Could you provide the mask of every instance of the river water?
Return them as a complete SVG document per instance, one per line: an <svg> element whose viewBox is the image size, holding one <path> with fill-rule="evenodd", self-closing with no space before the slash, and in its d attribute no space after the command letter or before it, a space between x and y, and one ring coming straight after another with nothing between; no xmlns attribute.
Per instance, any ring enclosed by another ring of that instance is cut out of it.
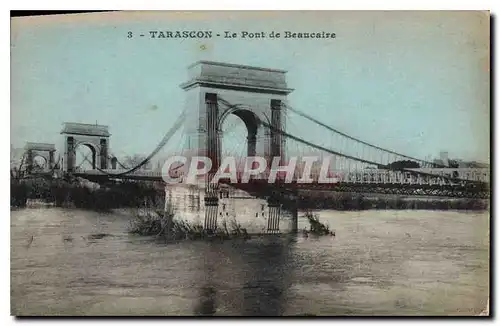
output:
<svg viewBox="0 0 500 326"><path fill-rule="evenodd" d="M485 308L488 297L489 277L489 213L475 213L423 211L405 211L319 212L320 218L336 231L336 237L267 236L246 241L162 243L149 238L128 235L126 231L130 215L125 211L103 214L87 211L52 208L28 208L11 211L11 311L13 315L296 315L304 314L325 315L477 315ZM300 218L299 228L306 226L306 221Z"/></svg>

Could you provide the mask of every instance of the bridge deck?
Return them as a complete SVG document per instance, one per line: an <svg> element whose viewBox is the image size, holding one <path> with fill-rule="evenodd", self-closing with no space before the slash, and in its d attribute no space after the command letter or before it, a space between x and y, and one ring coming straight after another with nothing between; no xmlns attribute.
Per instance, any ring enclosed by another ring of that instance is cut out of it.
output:
<svg viewBox="0 0 500 326"><path fill-rule="evenodd" d="M298 183L295 181L288 183L278 182L270 185L266 179L251 179L249 183L233 183L229 180L221 180L219 184L229 184L234 187L248 191L256 195L266 196L270 191L277 190L286 191L305 190L309 190L364 193L376 193L392 195L434 196L443 197L474 198L489 198L489 185L485 182L465 183L467 182L445 182L445 180L434 180L422 178L418 179L406 176L401 172L398 178L387 178L371 179L352 177L332 183L321 183L316 181L309 183ZM107 175L99 171L94 170L75 173L75 175L94 181L100 181L114 179L119 179L153 181L163 181L160 173L152 171L142 171L139 173L135 173L117 176ZM120 173L116 170L110 170L110 173ZM368 176L358 172L358 176ZM204 183L200 183L202 187Z"/></svg>

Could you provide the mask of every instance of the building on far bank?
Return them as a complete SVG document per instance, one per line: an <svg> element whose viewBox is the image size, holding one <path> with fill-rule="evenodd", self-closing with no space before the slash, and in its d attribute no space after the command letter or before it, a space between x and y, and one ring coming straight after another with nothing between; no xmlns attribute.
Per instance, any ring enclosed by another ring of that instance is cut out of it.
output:
<svg viewBox="0 0 500 326"><path fill-rule="evenodd" d="M453 159L449 158L448 152L442 151L437 159L432 160L433 163L438 165L443 166L450 168L473 169L489 169L490 167L489 163L485 163L474 161L466 161L462 159Z"/></svg>

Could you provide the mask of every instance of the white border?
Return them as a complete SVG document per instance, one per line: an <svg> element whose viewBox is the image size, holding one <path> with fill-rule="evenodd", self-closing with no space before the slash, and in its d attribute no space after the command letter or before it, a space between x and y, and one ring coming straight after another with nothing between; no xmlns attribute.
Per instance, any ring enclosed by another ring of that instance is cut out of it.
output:
<svg viewBox="0 0 500 326"><path fill-rule="evenodd" d="M217 0L208 2L203 0L192 0L169 2L158 0L137 1L129 0L109 0L105 2L97 0L78 1L66 2L55 0L44 1L42 7L38 1L28 0L18 1L8 9L25 10L41 9L46 10L140 10L487 10L496 4L494 0L456 1L425 0L411 1L386 0L382 3L368 0L334 1L317 0L303 1L268 1L264 0L240 1Z"/></svg>
<svg viewBox="0 0 500 326"><path fill-rule="evenodd" d="M265 0L239 1L216 0L208 1L199 0L167 2L161 1L113 0L105 3L101 0L71 1L60 1L48 0L41 2L35 0L25 1L18 1L1 11L4 15L0 32L4 46L10 43L10 22L8 10L14 9L21 10L41 9L46 10L107 10L111 9L118 10L245 10L408 10L490 10L494 13L499 13L497 0L451 1L422 0L411 3L395 0L387 0L383 3L367 0L363 1L359 0L340 1L336 4L329 1L308 0L304 1L285 1L281 2ZM9 190L9 178L7 174L7 159L0 161L1 179L2 198L6 201L1 215L5 224L2 229L5 234L0 239L2 243L1 250L2 260L6 266L2 270L2 301L0 305L3 324L12 324L16 322L10 315L10 218L10 206L7 202ZM1 150L6 156L10 149L10 48L0 52L3 62L2 108L3 119L0 119L1 145ZM350 323L359 324L367 322L392 322L399 323L403 320L350 320L332 320L338 324ZM99 321L92 320L88 321L75 319L74 321L62 320L61 324L71 324L78 322L95 325L103 325L110 322L105 320ZM418 320L417 323L433 324L439 321ZM134 320L126 323L141 325L144 321ZM500 125L498 114L495 118L495 125ZM159 319L156 323L175 322L172 320L164 321ZM498 221L495 225L495 234L498 234ZM119 324L127 321L124 320L111 321ZM498 44L498 35L494 34L495 43ZM260 323L266 323L271 321L255 320ZM498 200L499 195L495 193L494 200ZM495 184L499 182L497 174L495 178ZM481 322L468 320L472 324ZM498 91L498 85L495 85L494 91ZM190 324L197 321L183 321ZM495 257L498 262L498 250ZM495 170L500 163L496 162ZM454 322L448 319L445 323ZM498 145L495 141L495 151ZM6 2L1 2L4 7ZM244 322L238 320L232 322ZM304 320L305 323L312 320Z"/></svg>

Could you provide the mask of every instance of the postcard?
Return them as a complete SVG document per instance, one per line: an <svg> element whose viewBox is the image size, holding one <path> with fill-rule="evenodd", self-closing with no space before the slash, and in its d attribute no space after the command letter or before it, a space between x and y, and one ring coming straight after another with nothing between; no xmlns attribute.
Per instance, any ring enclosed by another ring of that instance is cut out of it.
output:
<svg viewBox="0 0 500 326"><path fill-rule="evenodd" d="M53 14L11 17L11 315L22 316L489 316L490 283L490 13L481 11L204 11L194 12L126 11Z"/></svg>

